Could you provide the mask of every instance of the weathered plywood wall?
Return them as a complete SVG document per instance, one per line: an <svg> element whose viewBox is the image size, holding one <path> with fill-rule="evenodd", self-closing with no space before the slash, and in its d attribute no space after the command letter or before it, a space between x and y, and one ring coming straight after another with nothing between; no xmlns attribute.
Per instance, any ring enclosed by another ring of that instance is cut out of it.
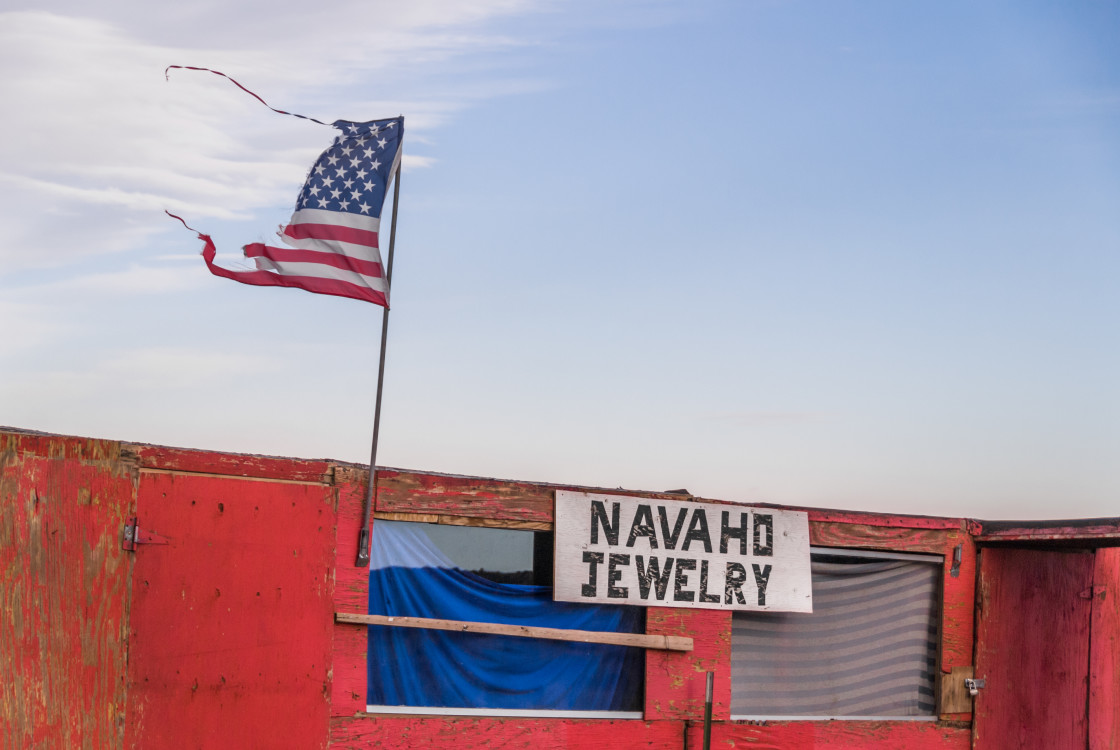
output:
<svg viewBox="0 0 1120 750"><path fill-rule="evenodd" d="M707 671L715 672L713 747L852 748L893 747L962 749L969 745L968 712L942 715L943 722L730 722L730 616L727 612L650 608L646 632L690 636L697 645L691 653L647 651L644 719L601 720L365 715L366 629L333 622L333 612L365 612L368 593L368 571L354 566L366 471L328 462L225 454L18 433L0 434L0 748L49 747L132 748L247 747L666 748L699 747ZM962 521L810 510L812 544L946 555L941 670L971 665L976 551ZM387 470L379 472L376 511L445 522L551 529L556 486ZM129 516L139 515L141 528L167 538L168 545L141 545L134 553L121 550L121 529ZM623 492L644 497L681 498L672 494ZM1113 610L1101 607L1100 621L1115 621ZM962 564L953 570L952 555L959 544ZM1104 689L1115 682L1111 671L1099 681Z"/></svg>
<svg viewBox="0 0 1120 750"><path fill-rule="evenodd" d="M125 674L130 558L121 548L121 532L135 502L136 466L122 457L115 442L0 432L0 748L121 748L123 740L126 690Z"/></svg>
<svg viewBox="0 0 1120 750"><path fill-rule="evenodd" d="M1120 750L1120 547L1097 549L1096 554L1092 596L1092 619L1091 623L1089 705L1089 750Z"/></svg>

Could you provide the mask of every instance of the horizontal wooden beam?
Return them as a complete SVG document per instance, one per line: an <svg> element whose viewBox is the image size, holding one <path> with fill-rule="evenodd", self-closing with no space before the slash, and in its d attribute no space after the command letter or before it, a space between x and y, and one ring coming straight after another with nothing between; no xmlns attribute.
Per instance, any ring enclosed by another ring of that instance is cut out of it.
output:
<svg viewBox="0 0 1120 750"><path fill-rule="evenodd" d="M388 512L375 511L373 515L376 520L397 521L434 524L491 528L542 531L551 531L553 527L551 522L511 520L494 518L483 518L442 514L420 513Z"/></svg>
<svg viewBox="0 0 1120 750"><path fill-rule="evenodd" d="M362 625L380 625L536 638L577 642L629 646L656 650L693 651L693 638L681 636L635 634L540 627L413 617L357 614L353 613L335 613L335 620L339 623Z"/></svg>

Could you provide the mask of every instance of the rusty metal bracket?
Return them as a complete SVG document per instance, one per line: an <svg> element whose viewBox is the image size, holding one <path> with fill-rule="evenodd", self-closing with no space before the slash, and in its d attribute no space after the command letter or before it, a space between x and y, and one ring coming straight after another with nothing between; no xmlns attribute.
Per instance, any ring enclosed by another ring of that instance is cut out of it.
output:
<svg viewBox="0 0 1120 750"><path fill-rule="evenodd" d="M963 553L963 544L957 544L953 551L951 567L950 572L950 576L955 578L959 577Z"/></svg>
<svg viewBox="0 0 1120 750"><path fill-rule="evenodd" d="M155 533L145 531L139 527L137 517L131 517L123 528L122 541L122 549L129 551L135 551L137 544L149 544L166 545L170 542L164 537Z"/></svg>

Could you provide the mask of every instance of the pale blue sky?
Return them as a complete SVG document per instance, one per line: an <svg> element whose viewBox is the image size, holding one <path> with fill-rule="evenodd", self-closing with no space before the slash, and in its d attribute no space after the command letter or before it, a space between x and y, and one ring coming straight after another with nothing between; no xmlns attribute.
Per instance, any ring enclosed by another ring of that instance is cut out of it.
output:
<svg viewBox="0 0 1120 750"><path fill-rule="evenodd" d="M8 323L0 356L0 425L201 448L362 461L368 458L380 307L292 290L250 288L207 274L196 238L161 213L167 207L215 238L228 263L287 219L307 168L333 135L328 128L273 114L215 75L162 70L168 63L220 68L277 106L327 120L406 116L405 154L379 464L451 473L648 490L684 488L717 499L988 518L1120 516L1120 5L1103 2L541 2L506 0L322 3L316 6L201 3L173 10L122 0L98 4L9 2L0 19L4 141L0 171L8 241L0 253L0 317Z"/></svg>

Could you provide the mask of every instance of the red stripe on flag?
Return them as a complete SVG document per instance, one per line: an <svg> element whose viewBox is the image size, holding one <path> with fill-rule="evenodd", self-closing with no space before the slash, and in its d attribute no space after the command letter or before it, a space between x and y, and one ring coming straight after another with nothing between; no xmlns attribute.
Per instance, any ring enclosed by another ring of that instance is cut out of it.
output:
<svg viewBox="0 0 1120 750"><path fill-rule="evenodd" d="M245 284L263 286L278 286L298 288L311 292L344 297L370 302L387 308L389 304L385 294L367 287L337 280L291 276L285 276L261 270L253 271L235 271L215 265L216 248L210 236L199 233L199 239L204 241L203 257L212 274Z"/></svg>
<svg viewBox="0 0 1120 750"><path fill-rule="evenodd" d="M311 292L351 298L374 303L388 308L387 299L383 293L364 286L333 279L326 279L311 277L289 276L283 276L284 282L277 285L299 288Z"/></svg>
<svg viewBox="0 0 1120 750"><path fill-rule="evenodd" d="M243 250L246 257L264 257L279 263L290 262L312 263L331 266L340 269L371 277L382 277L382 268L380 263L358 259L349 256L326 252L268 246L261 243L255 243L244 246Z"/></svg>
<svg viewBox="0 0 1120 750"><path fill-rule="evenodd" d="M285 235L298 240L305 239L328 240L346 242L376 248L378 247L378 233L371 231L330 224L289 224L283 230Z"/></svg>

